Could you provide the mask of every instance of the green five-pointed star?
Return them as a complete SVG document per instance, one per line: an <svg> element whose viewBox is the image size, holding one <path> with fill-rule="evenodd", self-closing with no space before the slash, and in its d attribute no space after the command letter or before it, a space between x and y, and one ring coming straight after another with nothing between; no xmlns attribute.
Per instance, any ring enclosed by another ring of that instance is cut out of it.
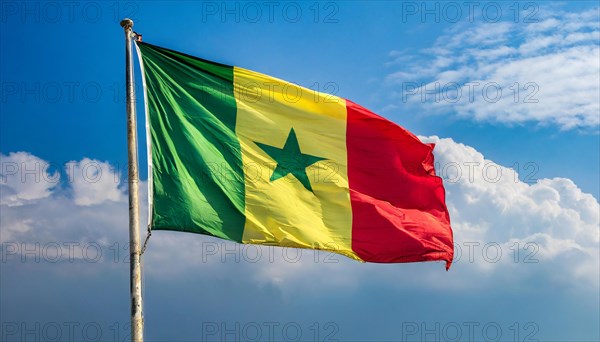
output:
<svg viewBox="0 0 600 342"><path fill-rule="evenodd" d="M284 177L290 173L296 177L306 189L312 192L313 191L308 177L306 172L306 168L311 165L327 158L323 158L302 153L295 133L293 127L288 136L283 148L279 148L257 142L254 142L273 159L278 163L273 173L270 178L271 182Z"/></svg>

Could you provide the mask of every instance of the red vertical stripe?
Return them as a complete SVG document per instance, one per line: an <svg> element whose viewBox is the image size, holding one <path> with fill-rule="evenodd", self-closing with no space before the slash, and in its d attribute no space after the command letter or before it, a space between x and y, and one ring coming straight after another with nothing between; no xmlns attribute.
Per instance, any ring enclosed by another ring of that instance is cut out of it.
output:
<svg viewBox="0 0 600 342"><path fill-rule="evenodd" d="M347 137L348 173L352 210L352 248L363 260L371 262L406 262L446 260L448 269L453 257L453 239L448 212L445 203L445 194L441 178L435 175L433 163L433 144L424 144L416 136L399 126L352 102L347 100Z"/></svg>

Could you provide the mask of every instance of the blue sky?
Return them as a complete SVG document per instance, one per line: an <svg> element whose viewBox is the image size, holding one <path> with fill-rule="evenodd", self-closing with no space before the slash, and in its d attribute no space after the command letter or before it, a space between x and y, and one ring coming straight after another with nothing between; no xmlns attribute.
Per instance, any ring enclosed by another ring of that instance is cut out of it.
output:
<svg viewBox="0 0 600 342"><path fill-rule="evenodd" d="M0 75L1 79L0 152L2 157L0 217L2 250L0 291L3 340L18 340L31 329L27 338L50 337L56 329L66 341L73 321L73 334L94 339L92 328L100 331L103 340L125 337L128 307L128 265L123 261L127 235L126 188L118 180L126 175L126 154L123 32L119 24L121 17L131 16L144 41L223 63L241 66L349 99L383 115L436 145L438 171L444 179L456 241L463 255L447 273L441 264L363 265L338 257L304 251L299 261L281 255L282 249L263 250L258 262L250 262L252 251L202 236L159 232L152 237L145 259L145 300L146 334L149 340L213 340L260 337L293 340L298 330L304 340L452 340L457 331L462 339L495 340L494 331L501 331L500 340L596 340L600 339L598 226L600 189L600 108L599 15L597 2L304 2L3 2L0 15ZM144 139L141 84L137 68L140 140ZM143 145L139 155L143 181L147 178Z"/></svg>

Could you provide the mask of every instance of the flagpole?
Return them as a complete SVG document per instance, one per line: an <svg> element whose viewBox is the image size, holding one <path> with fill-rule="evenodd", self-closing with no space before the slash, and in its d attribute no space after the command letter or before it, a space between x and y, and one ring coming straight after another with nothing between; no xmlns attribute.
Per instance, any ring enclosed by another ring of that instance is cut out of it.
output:
<svg viewBox="0 0 600 342"><path fill-rule="evenodd" d="M130 274L131 318L131 341L139 342L143 342L143 328L141 280L140 249L139 216L139 206L138 183L139 178L137 146L137 131L133 64L132 48L133 22L130 18L125 18L119 24L124 28L126 48L126 80L127 102L127 127L128 149L128 170L129 204Z"/></svg>

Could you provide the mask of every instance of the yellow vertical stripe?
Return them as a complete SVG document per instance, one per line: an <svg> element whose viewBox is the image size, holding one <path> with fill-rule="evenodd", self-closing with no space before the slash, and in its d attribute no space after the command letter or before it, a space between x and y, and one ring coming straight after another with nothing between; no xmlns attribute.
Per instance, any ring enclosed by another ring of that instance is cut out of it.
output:
<svg viewBox="0 0 600 342"><path fill-rule="evenodd" d="M329 250L360 260L351 249L351 234L352 218L347 172L346 133L346 109L344 100L331 95L323 94L271 77L244 69L234 67L234 91L237 107L236 133L240 141L245 175L245 210L246 220L243 236L243 243L249 243ZM255 143L283 148L291 129L295 131L301 153L326 158L306 168L313 192L309 191L291 174L276 180L270 181L277 162Z"/></svg>

